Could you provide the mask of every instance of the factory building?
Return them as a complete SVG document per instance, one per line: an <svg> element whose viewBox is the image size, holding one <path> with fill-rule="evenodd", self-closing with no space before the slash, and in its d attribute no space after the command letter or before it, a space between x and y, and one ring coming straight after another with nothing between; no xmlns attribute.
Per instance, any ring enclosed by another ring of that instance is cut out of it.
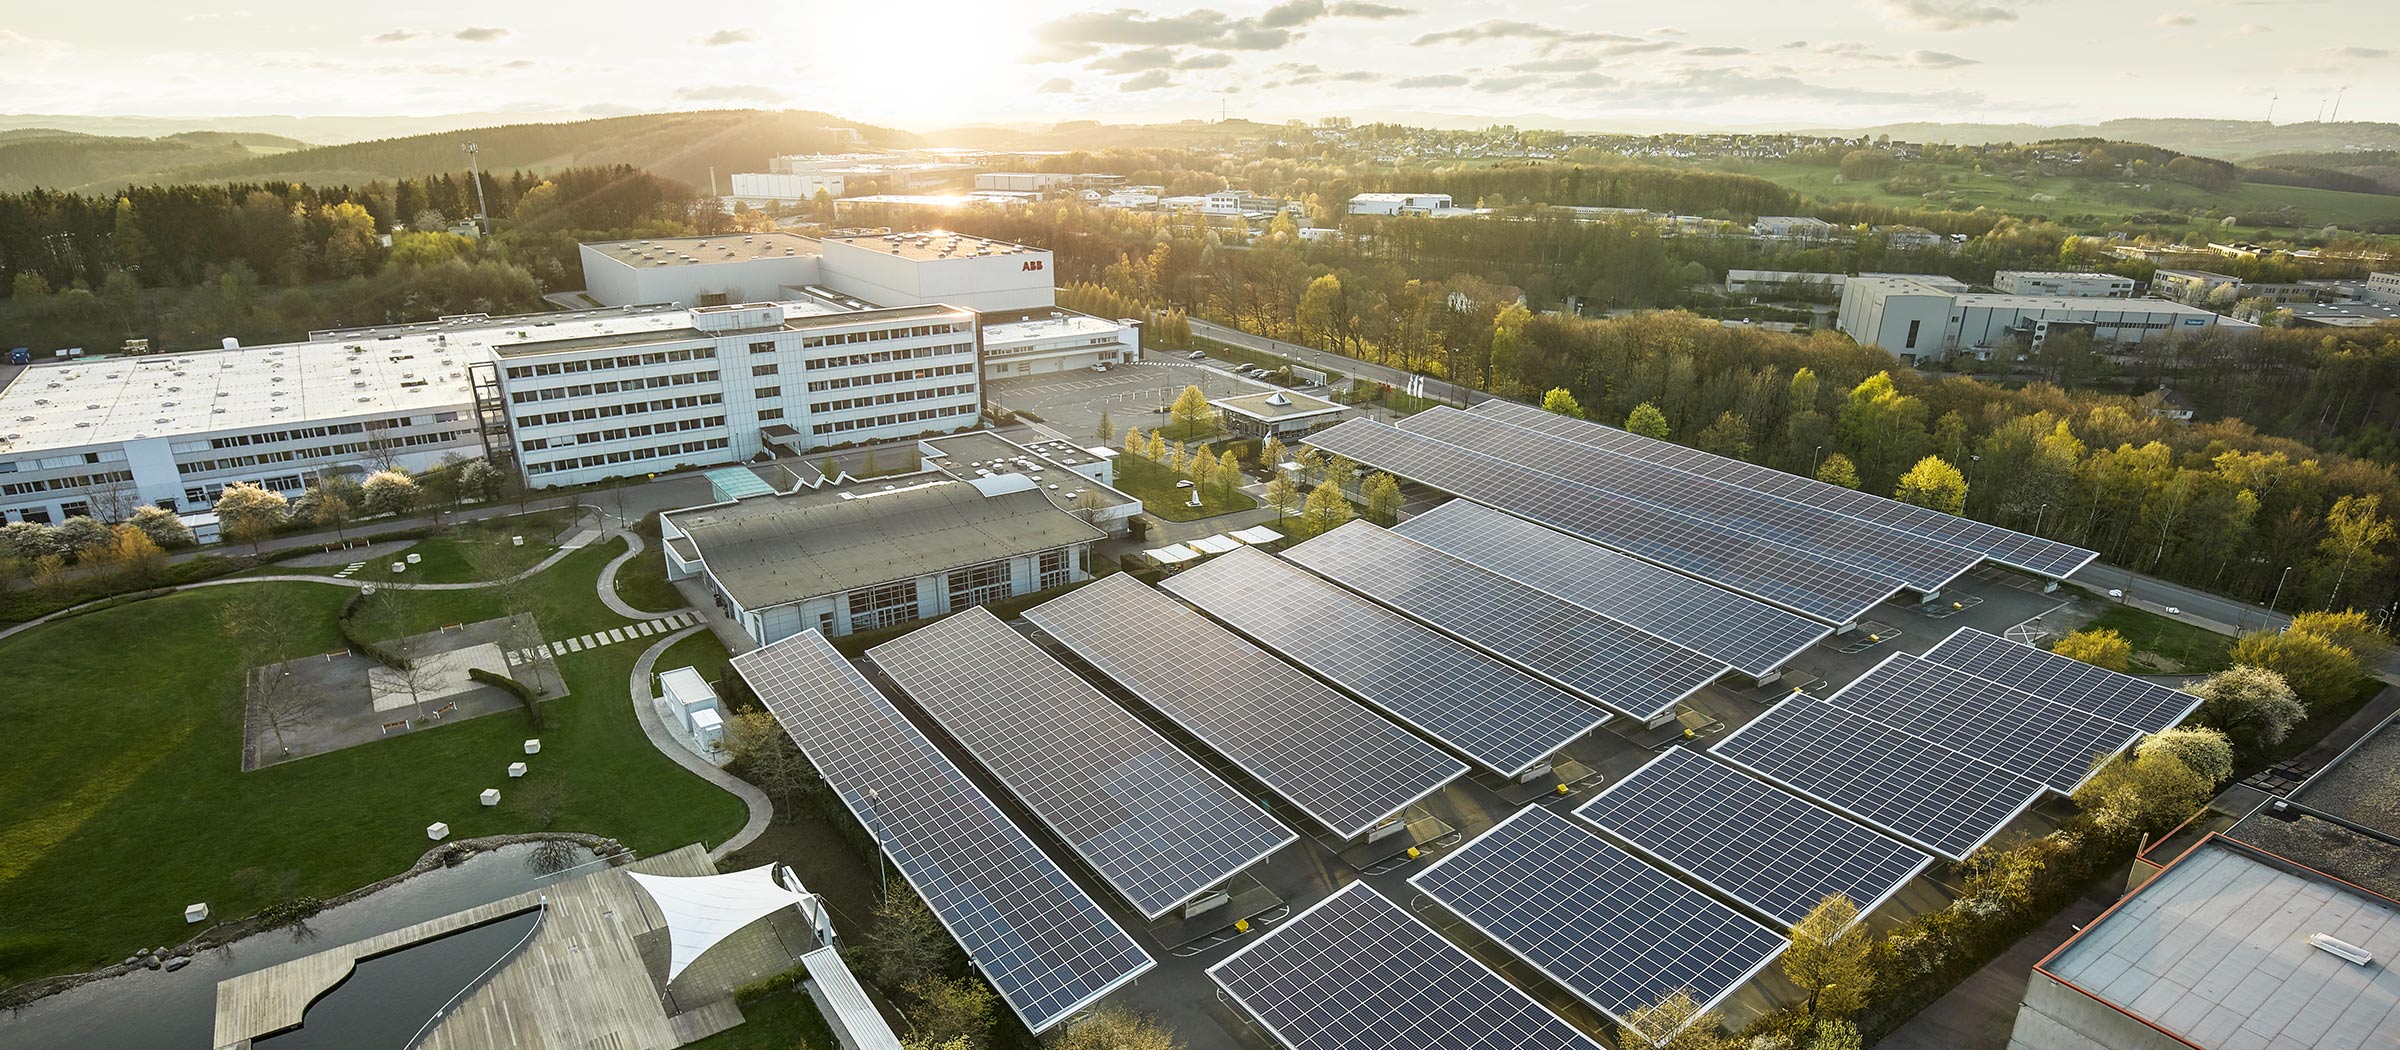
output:
<svg viewBox="0 0 2400 1050"><path fill-rule="evenodd" d="M2077 271L2003 271L1994 273L1993 288L2001 294L2071 298L2132 298L2135 288L2134 279L2113 274Z"/></svg>
<svg viewBox="0 0 2400 1050"><path fill-rule="evenodd" d="M1047 251L951 235L903 234L816 241L784 233L585 244L582 255L596 296L615 308L500 318L470 315L435 322L316 332L307 343L71 362L26 368L0 394L0 518L53 523L72 516L120 517L142 503L199 513L231 482L253 483L292 497L322 479L393 466L417 472L453 455L511 464L534 487L558 486L974 428L980 422L986 354L1002 356L989 375L1065 370L1137 359L1139 322L1097 319L1055 307Z"/></svg>
<svg viewBox="0 0 2400 1050"><path fill-rule="evenodd" d="M1831 240L1835 230L1833 223L1813 217L1793 216L1760 216L1752 225L1752 231L1758 236L1776 239L1811 241Z"/></svg>
<svg viewBox="0 0 2400 1050"><path fill-rule="evenodd" d="M1959 352L1982 355L2009 343L2038 348L2050 335L2074 329L2088 333L2096 347L2133 345L2170 332L2195 333L2216 329L2255 333L2254 324L2220 316L2205 309L2162 300L2061 297L1964 293L1913 277L1872 277L1861 275L1845 282L1836 326L1863 344L1876 345L1913 363L1940 359Z"/></svg>
<svg viewBox="0 0 2400 1050"><path fill-rule="evenodd" d="M1354 215L1375 215L1392 216L1406 214L1431 214L1453 209L1453 200L1450 194L1428 193L1386 193L1376 192L1355 194L1348 202L1348 213Z"/></svg>
<svg viewBox="0 0 2400 1050"><path fill-rule="evenodd" d="M826 173L771 173L736 173L731 176L730 199L755 205L807 203L814 200L819 193L838 198L845 193L846 179L843 175Z"/></svg>
<svg viewBox="0 0 2400 1050"><path fill-rule="evenodd" d="M749 638L763 646L813 628L830 637L905 624L1088 579L1091 543L1104 535L1102 529L1056 505L1029 475L1013 472L963 481L933 472L901 478L761 495L661 515L662 539L670 579L698 579Z"/></svg>
<svg viewBox="0 0 2400 1050"><path fill-rule="evenodd" d="M2162 269L2153 272L2151 283L2151 294L2160 298L2189 303L2205 302L2219 289L2238 289L2242 282L2238 277L2197 269Z"/></svg>
<svg viewBox="0 0 2400 1050"><path fill-rule="evenodd" d="M2400 272L2376 272L2370 274L2366 281L2362 296L2369 301L2387 305L2400 305Z"/></svg>

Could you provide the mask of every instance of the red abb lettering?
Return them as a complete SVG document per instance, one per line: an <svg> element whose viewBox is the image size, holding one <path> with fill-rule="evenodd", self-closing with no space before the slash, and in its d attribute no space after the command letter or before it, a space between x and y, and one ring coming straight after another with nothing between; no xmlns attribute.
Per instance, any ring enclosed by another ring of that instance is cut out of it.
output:
<svg viewBox="0 0 2400 1050"><path fill-rule="evenodd" d="M1041 260L1030 260L1023 263L1021 269L1023 271L1039 271L1044 269L1044 262Z"/></svg>

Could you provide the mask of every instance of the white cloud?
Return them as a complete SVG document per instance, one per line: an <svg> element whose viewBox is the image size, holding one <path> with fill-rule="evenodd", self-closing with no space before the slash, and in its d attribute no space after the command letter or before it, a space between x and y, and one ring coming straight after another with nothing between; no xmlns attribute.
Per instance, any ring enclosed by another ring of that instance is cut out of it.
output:
<svg viewBox="0 0 2400 1050"><path fill-rule="evenodd" d="M757 38L752 31L745 29L724 29L716 31L699 42L704 46L717 47L754 42Z"/></svg>
<svg viewBox="0 0 2400 1050"><path fill-rule="evenodd" d="M2175 12L2161 15L2154 20L2154 24L2161 28L2190 28L2198 24L2198 19L2194 14L2187 12Z"/></svg>
<svg viewBox="0 0 2400 1050"><path fill-rule="evenodd" d="M1880 5L1887 15L1913 27L1937 31L1956 31L2004 22L2015 22L2018 17L2013 9L1977 0L1880 0Z"/></svg>
<svg viewBox="0 0 2400 1050"><path fill-rule="evenodd" d="M1908 64L1923 68L1954 68L1979 64L1979 60L1945 52L1919 49L1911 52L1908 58Z"/></svg>
<svg viewBox="0 0 2400 1050"><path fill-rule="evenodd" d="M1169 74L1164 70L1152 70L1121 81L1118 86L1121 92L1139 92L1159 89L1172 86L1174 82Z"/></svg>
<svg viewBox="0 0 2400 1050"><path fill-rule="evenodd" d="M489 27L471 26L459 30L453 34L453 38L461 41L477 43L494 42L512 34L510 29L503 27Z"/></svg>

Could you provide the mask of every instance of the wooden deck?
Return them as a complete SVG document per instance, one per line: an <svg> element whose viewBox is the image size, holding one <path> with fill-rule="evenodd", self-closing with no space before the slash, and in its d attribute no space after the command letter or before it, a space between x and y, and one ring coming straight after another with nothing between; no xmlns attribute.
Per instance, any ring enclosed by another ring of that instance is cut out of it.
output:
<svg viewBox="0 0 2400 1050"><path fill-rule="evenodd" d="M421 1044L427 1050L587 1050L666 1050L740 1020L724 989L693 989L678 980L679 999L712 1000L679 1018L669 1018L658 976L664 969L645 958L644 942L663 942L663 922L655 906L626 871L689 877L717 873L702 846L687 847L226 980L218 985L213 1046L225 1050L249 1050L250 1040L299 1024L309 1004L348 976L357 960L548 903L548 914L531 941L482 986L465 997Z"/></svg>

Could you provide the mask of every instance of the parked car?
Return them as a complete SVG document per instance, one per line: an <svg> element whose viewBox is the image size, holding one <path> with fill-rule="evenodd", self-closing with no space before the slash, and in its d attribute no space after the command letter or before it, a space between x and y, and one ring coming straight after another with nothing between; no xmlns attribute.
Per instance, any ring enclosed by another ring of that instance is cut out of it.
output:
<svg viewBox="0 0 2400 1050"><path fill-rule="evenodd" d="M1207 355L1205 350L1194 350L1187 354L1187 358L1194 360L1198 360L1205 359Z"/></svg>

